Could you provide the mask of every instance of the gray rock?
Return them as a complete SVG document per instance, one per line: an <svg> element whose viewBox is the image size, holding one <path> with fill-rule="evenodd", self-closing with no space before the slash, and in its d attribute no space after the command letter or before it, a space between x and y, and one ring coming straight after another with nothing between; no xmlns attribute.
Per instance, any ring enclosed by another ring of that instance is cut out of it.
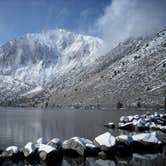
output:
<svg viewBox="0 0 166 166"><path fill-rule="evenodd" d="M81 156L84 156L85 155L86 147L84 143L82 142L81 138L77 137L74 137L70 139L63 142L63 149L65 152L65 154L69 154L69 152L72 156L72 151ZM71 154L70 152L71 150Z"/></svg>

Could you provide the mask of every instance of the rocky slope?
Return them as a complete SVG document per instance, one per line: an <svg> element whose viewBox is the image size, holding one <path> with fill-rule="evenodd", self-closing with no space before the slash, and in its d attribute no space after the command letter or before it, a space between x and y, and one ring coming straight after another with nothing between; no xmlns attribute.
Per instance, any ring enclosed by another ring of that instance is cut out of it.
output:
<svg viewBox="0 0 166 166"><path fill-rule="evenodd" d="M115 107L164 107L166 95L166 30L148 37L133 39L129 39L116 47L106 54L101 52L103 45L102 40L93 37L80 35L63 30L54 31L44 32L40 34L30 34L10 42L0 47L0 73L1 85L0 89L1 97L0 96L1 105L23 106L62 107L86 108Z"/></svg>
<svg viewBox="0 0 166 166"><path fill-rule="evenodd" d="M158 107L164 107L165 103L166 93L166 30L149 37L136 39L130 39L123 43L121 43L115 48L105 55L97 59L89 68L83 69L75 73L71 76L62 78L62 83L53 88L54 94L49 98L48 105L51 106L69 106L77 108L84 107L84 108L107 107Z"/></svg>

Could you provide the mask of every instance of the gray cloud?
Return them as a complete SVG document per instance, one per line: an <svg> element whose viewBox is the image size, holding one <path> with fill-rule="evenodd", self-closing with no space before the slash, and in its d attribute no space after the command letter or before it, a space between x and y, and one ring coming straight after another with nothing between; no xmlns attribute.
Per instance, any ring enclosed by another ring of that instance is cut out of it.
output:
<svg viewBox="0 0 166 166"><path fill-rule="evenodd" d="M166 28L166 0L112 0L112 3L108 6L107 6L105 10L104 15L99 18L98 19L96 24L99 31L109 47L113 47L119 43L130 37L136 37L144 35L147 35L161 30L165 28Z"/></svg>

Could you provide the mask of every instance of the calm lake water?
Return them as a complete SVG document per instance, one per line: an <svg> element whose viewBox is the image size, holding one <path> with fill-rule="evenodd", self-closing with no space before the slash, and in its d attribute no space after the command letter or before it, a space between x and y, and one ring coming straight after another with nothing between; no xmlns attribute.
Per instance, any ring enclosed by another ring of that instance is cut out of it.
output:
<svg viewBox="0 0 166 166"><path fill-rule="evenodd" d="M58 137L63 140L68 139L74 136L84 137L93 140L97 136L109 130L102 125L112 121L117 125L120 116L124 115L137 114L142 114L147 111L131 110L116 110L96 111L74 110L66 110L44 109L16 108L0 108L0 148L2 149L8 146L12 145L16 145L20 147L24 145L29 141L35 142L39 137L44 137L47 141L54 137ZM161 154L157 154L153 155L149 154L145 155L138 154L134 154L133 159L129 161L119 161L116 165L125 165L148 166L153 166L157 165L164 166L166 165L166 152ZM69 165L78 165L91 166L95 165L98 166L102 165L107 166L114 166L115 162L113 161L90 158L85 161L80 160L76 161L70 160L71 161L64 160L62 165L66 166ZM115 136L124 131L116 130L113 133ZM157 111L162 113L165 111ZM155 110L151 112L155 112Z"/></svg>

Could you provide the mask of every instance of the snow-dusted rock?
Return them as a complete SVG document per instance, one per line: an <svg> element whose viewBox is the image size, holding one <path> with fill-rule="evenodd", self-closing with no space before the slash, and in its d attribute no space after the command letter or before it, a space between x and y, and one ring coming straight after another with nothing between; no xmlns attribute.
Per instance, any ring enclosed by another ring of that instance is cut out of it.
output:
<svg viewBox="0 0 166 166"><path fill-rule="evenodd" d="M130 155L132 152L141 153L156 153L161 151L162 149L163 144L162 143L159 139L156 133L157 132L151 132L149 133L142 133L131 135L120 135L116 137L116 146L120 145L120 149L121 149L123 153L125 148L128 149L126 152L128 151Z"/></svg>
<svg viewBox="0 0 166 166"><path fill-rule="evenodd" d="M133 140L131 135L120 135L116 137L116 142L122 142L128 144L130 144Z"/></svg>
<svg viewBox="0 0 166 166"><path fill-rule="evenodd" d="M133 150L133 152L140 153L157 153L162 151L162 147L163 147L162 143L158 138L156 134L156 132L151 132L153 133L146 133L136 134L132 136L133 139L133 143L132 141L131 146Z"/></svg>
<svg viewBox="0 0 166 166"><path fill-rule="evenodd" d="M24 159L24 156L22 152L21 152L17 146L9 146L9 148L8 146L2 154L2 156L8 159L9 160L10 160L14 163L16 163Z"/></svg>
<svg viewBox="0 0 166 166"><path fill-rule="evenodd" d="M86 147L84 143L81 138L77 137L72 137L74 138L70 138L70 139L63 142L63 148L66 155L76 155L84 156L85 154ZM73 151L73 154L72 153Z"/></svg>
<svg viewBox="0 0 166 166"><path fill-rule="evenodd" d="M85 154L86 157L93 157L97 156L100 151L100 148L95 145L91 140L83 138L81 138L82 142L85 146L86 147Z"/></svg>
<svg viewBox="0 0 166 166"><path fill-rule="evenodd" d="M39 146L41 144L46 144L47 142L43 137L39 137L41 138L38 138L36 142L36 146Z"/></svg>
<svg viewBox="0 0 166 166"><path fill-rule="evenodd" d="M100 150L91 140L84 138L76 137L74 137L70 139L63 142L63 149L65 154L70 156L74 156L78 154L78 155L83 156L96 156L97 154Z"/></svg>
<svg viewBox="0 0 166 166"><path fill-rule="evenodd" d="M41 144L39 144L38 150L39 156L41 160L46 160L48 154L54 151L56 151L56 149L49 145Z"/></svg>
<svg viewBox="0 0 166 166"><path fill-rule="evenodd" d="M57 150L61 148L62 148L62 141L58 138L54 138L50 140L47 144L47 145L51 146Z"/></svg>
<svg viewBox="0 0 166 166"><path fill-rule="evenodd" d="M49 165L53 163L60 162L62 159L62 143L60 139L58 138L54 138L51 140L46 144L40 143L42 144L38 144L38 153L40 160L43 160Z"/></svg>
<svg viewBox="0 0 166 166"><path fill-rule="evenodd" d="M19 152L19 148L16 146L10 146L5 149L7 150L5 150L8 156L13 156L11 155L15 154Z"/></svg>
<svg viewBox="0 0 166 166"><path fill-rule="evenodd" d="M159 125L158 127L160 131L164 132L165 134L166 132L166 126Z"/></svg>
<svg viewBox="0 0 166 166"><path fill-rule="evenodd" d="M40 161L40 158L38 153L38 149L35 144L31 143L33 142L29 142L23 147L22 151L24 155L26 161L27 161L32 164L33 164Z"/></svg>
<svg viewBox="0 0 166 166"><path fill-rule="evenodd" d="M123 116L120 118L119 127L120 129L142 131L148 130L152 129L150 130L159 130L163 132L165 132L166 124L166 118L164 114L159 114L156 112L153 114L152 114L148 112L148 113L138 116L139 115L129 116Z"/></svg>
<svg viewBox="0 0 166 166"><path fill-rule="evenodd" d="M135 118L132 116L121 116L120 118L120 122L125 123L130 122Z"/></svg>
<svg viewBox="0 0 166 166"><path fill-rule="evenodd" d="M103 134L98 136L94 139L94 143L98 146L100 147L104 146L110 148L114 146L115 145L115 141L116 141L114 136L111 135L111 133L107 132Z"/></svg>
<svg viewBox="0 0 166 166"><path fill-rule="evenodd" d="M150 125L149 121L148 123L149 119L147 121L145 118L141 118L139 119L134 123L135 127L136 130L145 131L143 130L148 130L150 126Z"/></svg>
<svg viewBox="0 0 166 166"><path fill-rule="evenodd" d="M161 125L157 124L156 125L153 121L150 125L150 129L153 130L159 130L165 133L166 131L166 126Z"/></svg>
<svg viewBox="0 0 166 166"><path fill-rule="evenodd" d="M120 122L125 123L129 122L129 120L127 116L121 116L120 118Z"/></svg>
<svg viewBox="0 0 166 166"><path fill-rule="evenodd" d="M25 157L27 157L33 153L37 148L36 148L35 144L31 143L33 142L28 142L23 148L23 152Z"/></svg>
<svg viewBox="0 0 166 166"><path fill-rule="evenodd" d="M53 146L43 144L39 144L38 151L39 153L43 151L47 153L47 154L53 151L54 150L56 149L52 147Z"/></svg>
<svg viewBox="0 0 166 166"><path fill-rule="evenodd" d="M141 117L139 115L135 115L133 116L134 120L137 120Z"/></svg>
<svg viewBox="0 0 166 166"><path fill-rule="evenodd" d="M134 122L129 122L125 123L119 123L118 126L119 129L129 130L133 130L133 126L134 128L133 123Z"/></svg>
<svg viewBox="0 0 166 166"><path fill-rule="evenodd" d="M146 133L136 134L132 136L133 141L140 142L145 144L152 143L157 144L161 144L161 142L157 137L156 132L152 132L150 133Z"/></svg>

